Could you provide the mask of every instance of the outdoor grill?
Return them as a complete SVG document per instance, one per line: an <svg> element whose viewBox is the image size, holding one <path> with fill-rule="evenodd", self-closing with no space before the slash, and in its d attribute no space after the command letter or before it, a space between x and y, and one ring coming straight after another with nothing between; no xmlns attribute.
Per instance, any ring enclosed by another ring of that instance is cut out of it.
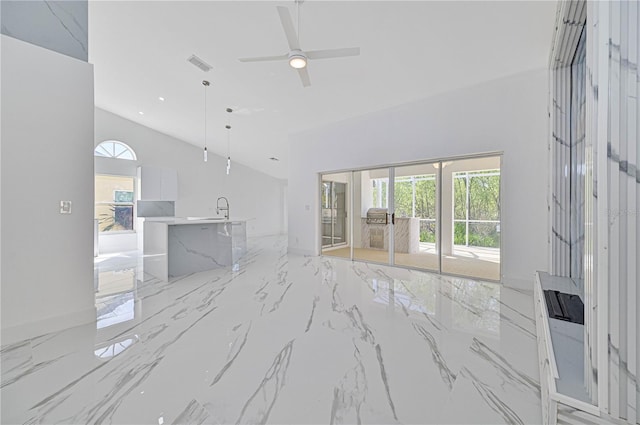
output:
<svg viewBox="0 0 640 425"><path fill-rule="evenodd" d="M388 224L388 209L384 208L371 208L367 210L366 224L379 224L384 225Z"/></svg>

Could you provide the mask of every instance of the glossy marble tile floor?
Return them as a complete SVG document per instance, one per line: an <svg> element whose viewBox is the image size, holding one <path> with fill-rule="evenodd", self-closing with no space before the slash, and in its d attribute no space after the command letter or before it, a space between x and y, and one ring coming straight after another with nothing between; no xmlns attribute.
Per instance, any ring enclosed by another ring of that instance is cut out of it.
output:
<svg viewBox="0 0 640 425"><path fill-rule="evenodd" d="M532 295L495 284L373 265L335 258L286 255L286 239L273 237L250 240L250 249L237 267L193 274L165 283L142 275L137 257L116 257L95 265L97 278L117 274L97 301L98 323L82 326L1 347L2 375L1 383L2 423L75 423L153 424L248 423L300 424L483 423L540 423L540 401Z"/></svg>

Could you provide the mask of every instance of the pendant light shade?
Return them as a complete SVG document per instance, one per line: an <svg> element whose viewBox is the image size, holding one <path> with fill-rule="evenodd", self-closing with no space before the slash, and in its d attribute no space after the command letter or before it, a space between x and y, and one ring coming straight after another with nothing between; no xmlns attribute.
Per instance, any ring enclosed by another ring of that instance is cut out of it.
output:
<svg viewBox="0 0 640 425"><path fill-rule="evenodd" d="M230 173L231 164L230 151L230 134L231 128L230 121L231 113L234 111L230 108L227 108L226 111L229 115L228 123L225 127L227 130L227 157L226 174L229 175Z"/></svg>
<svg viewBox="0 0 640 425"><path fill-rule="evenodd" d="M204 162L208 162L207 141L207 88L208 88L210 84L208 80L203 80L202 83L204 87L204 145L203 156Z"/></svg>

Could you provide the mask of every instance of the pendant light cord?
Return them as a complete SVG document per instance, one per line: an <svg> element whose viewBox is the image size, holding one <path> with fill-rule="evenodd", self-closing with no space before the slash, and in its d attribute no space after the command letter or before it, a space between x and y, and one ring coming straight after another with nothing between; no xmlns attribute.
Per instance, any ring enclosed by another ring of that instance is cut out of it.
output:
<svg viewBox="0 0 640 425"><path fill-rule="evenodd" d="M300 45L300 10L299 12L300 4L300 0L295 0L296 5L296 9L297 19L296 18L297 24L297 31L298 45Z"/></svg>
<svg viewBox="0 0 640 425"><path fill-rule="evenodd" d="M204 162L208 162L207 141L207 89L210 84L208 80L203 80L202 83L204 87L204 149L203 154Z"/></svg>

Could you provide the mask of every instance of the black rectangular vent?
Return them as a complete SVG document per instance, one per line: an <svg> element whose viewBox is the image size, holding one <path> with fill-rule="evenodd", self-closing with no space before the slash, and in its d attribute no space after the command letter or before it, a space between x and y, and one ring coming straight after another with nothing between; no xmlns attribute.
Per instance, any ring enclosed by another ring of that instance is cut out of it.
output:
<svg viewBox="0 0 640 425"><path fill-rule="evenodd" d="M584 304L578 295L567 294L552 290L544 290L544 294L549 315L550 318L567 321L583 325L584 323Z"/></svg>

